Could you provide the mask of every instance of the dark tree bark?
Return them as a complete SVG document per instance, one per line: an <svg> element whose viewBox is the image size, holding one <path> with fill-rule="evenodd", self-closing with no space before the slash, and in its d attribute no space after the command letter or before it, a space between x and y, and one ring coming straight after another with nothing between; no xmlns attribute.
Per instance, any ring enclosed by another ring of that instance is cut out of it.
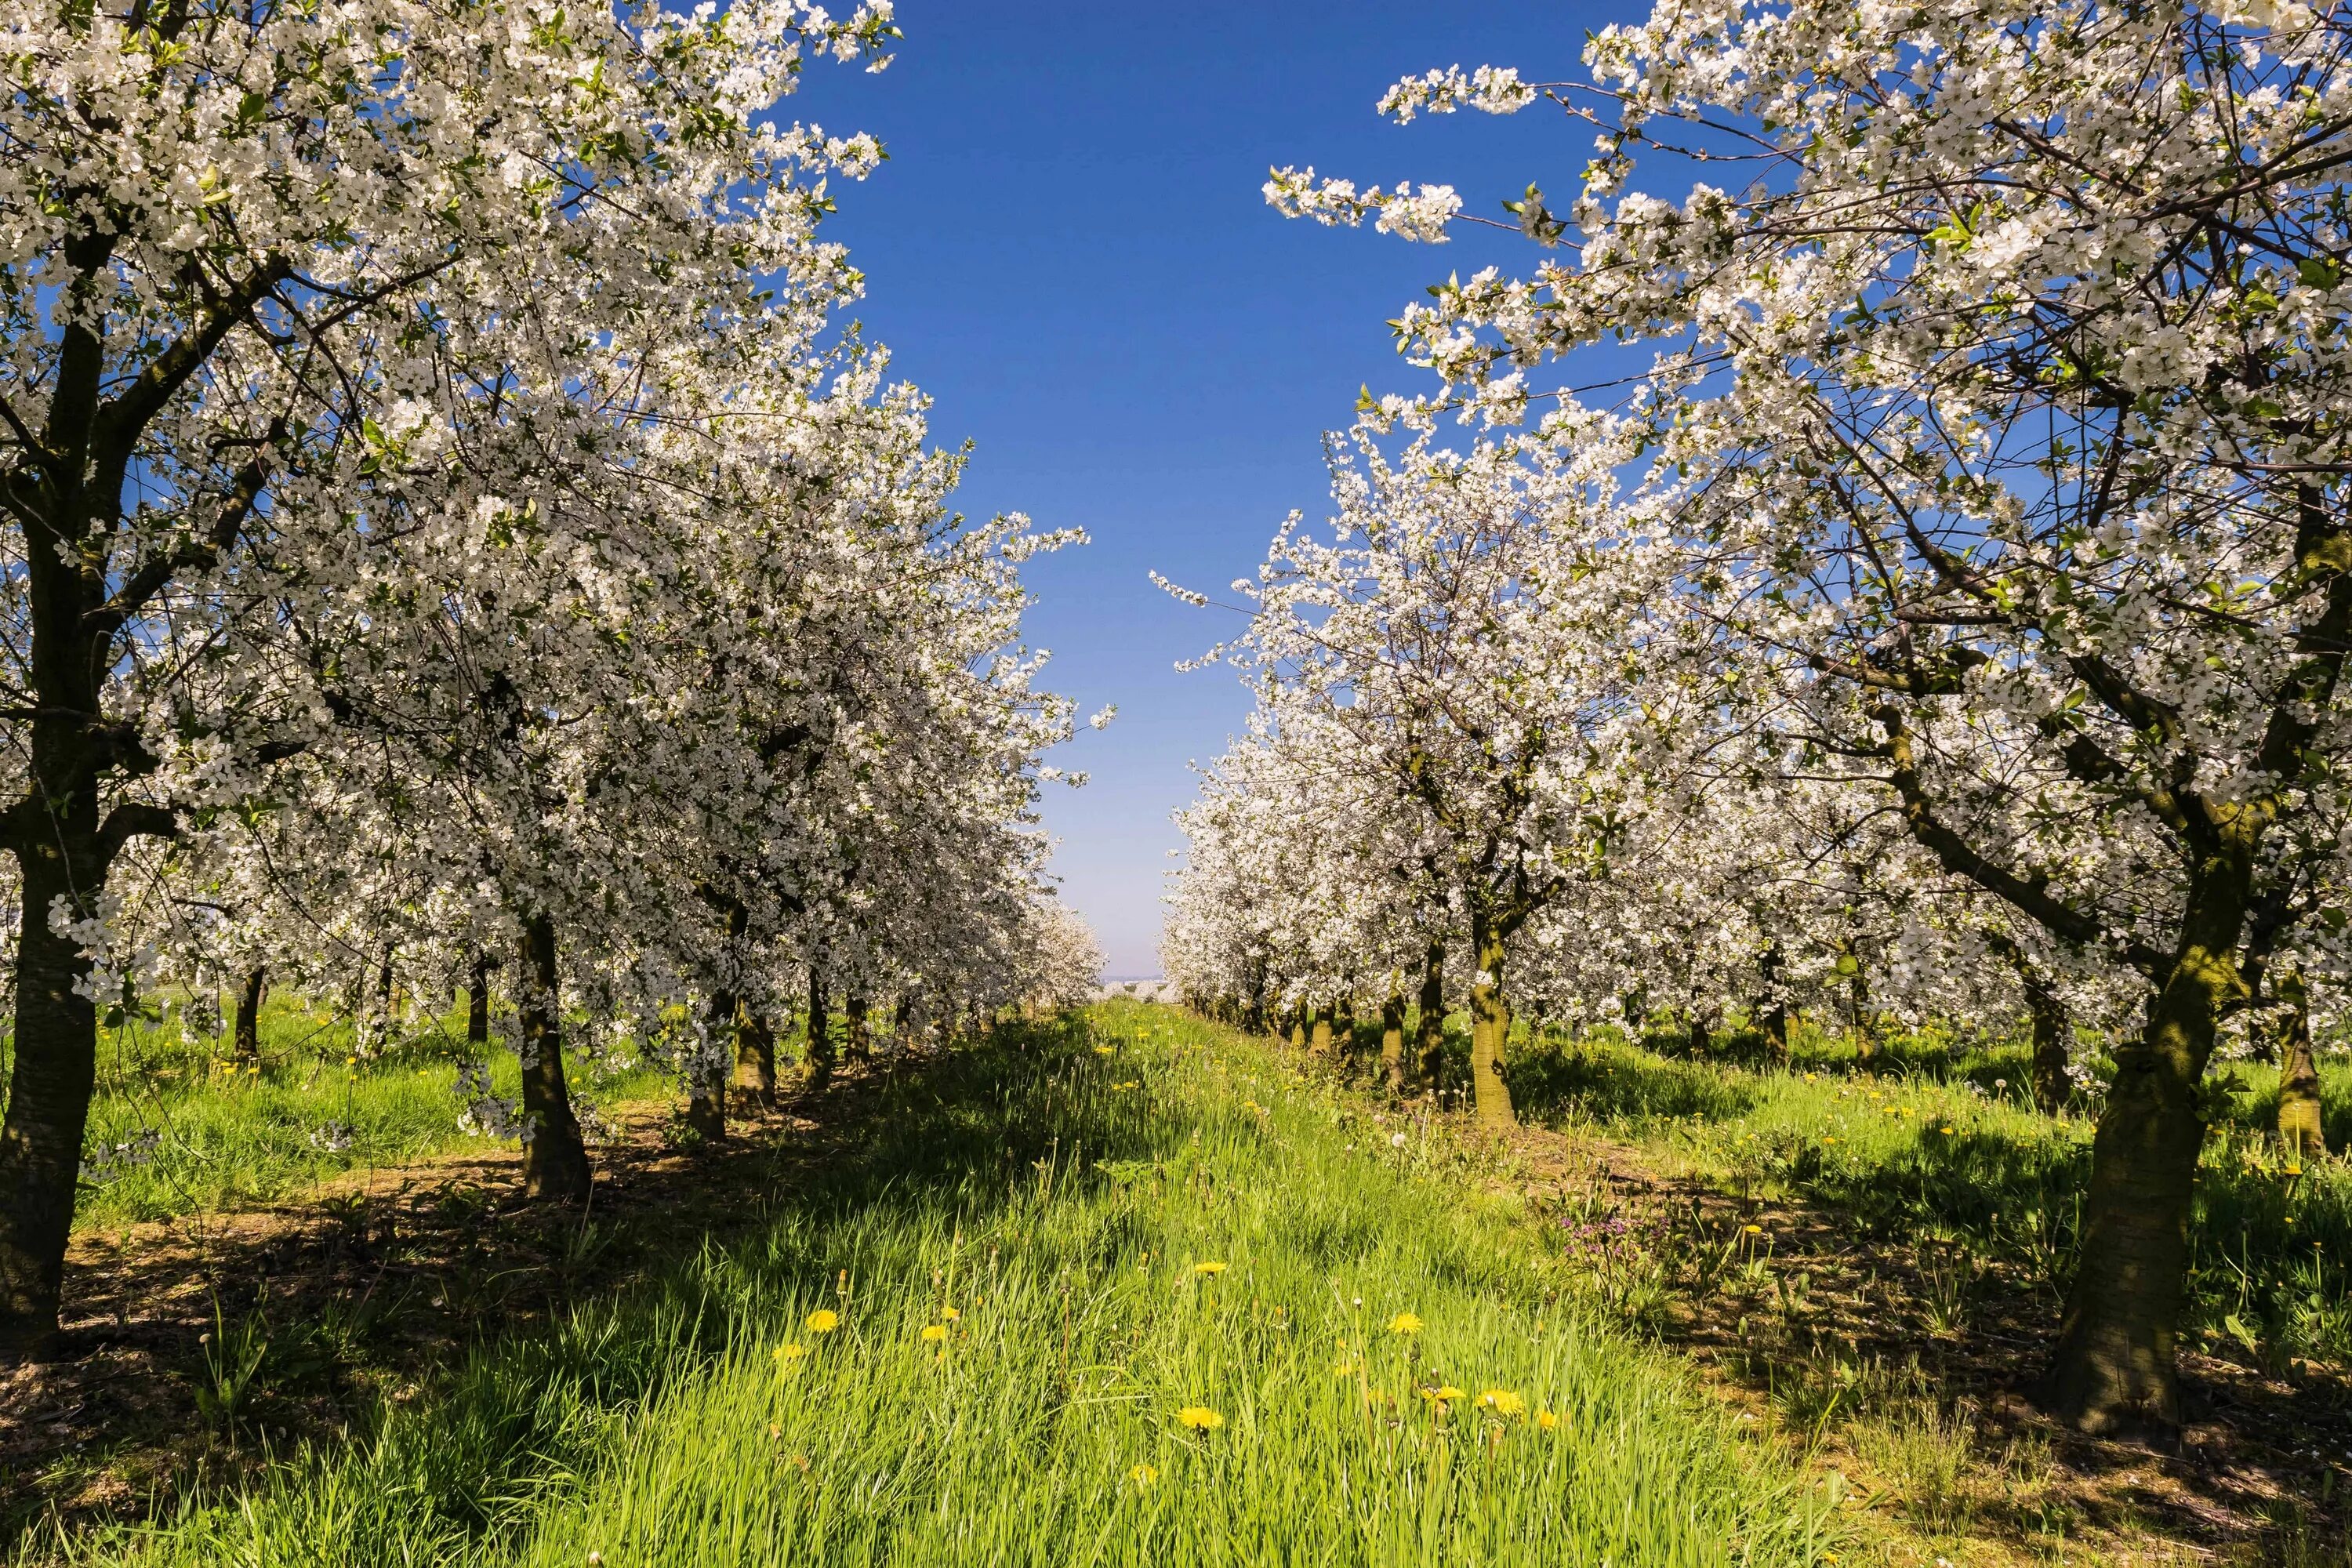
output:
<svg viewBox="0 0 2352 1568"><path fill-rule="evenodd" d="M524 1153L525 1198L575 1203L588 1198L592 1177L581 1130L569 1100L562 1052L560 978L556 939L551 920L544 914L527 917L523 923L519 1053L522 1066L522 1105L531 1131Z"/></svg>
<svg viewBox="0 0 2352 1568"><path fill-rule="evenodd" d="M489 980L491 962L487 953L478 952L472 963L468 984L467 1043L478 1052L486 1049L489 1037L490 1008Z"/></svg>
<svg viewBox="0 0 2352 1568"><path fill-rule="evenodd" d="M258 1016L266 997L267 973L265 967L257 964L247 975L241 988L234 1026L235 1057L240 1062L257 1062L260 1054L258 1041Z"/></svg>
<svg viewBox="0 0 2352 1568"><path fill-rule="evenodd" d="M822 966L812 963L809 974L808 1017L805 1038L805 1064L811 1086L821 1089L828 1085L835 1070L835 1055L829 1018L830 1002Z"/></svg>
<svg viewBox="0 0 2352 1568"><path fill-rule="evenodd" d="M2071 1024L2063 1005L2047 982L2037 973L2028 976L2025 986L2030 1018L2032 1048L2031 1078L2038 1107L2049 1114L2055 1114L2066 1106L2073 1093L2068 1069Z"/></svg>

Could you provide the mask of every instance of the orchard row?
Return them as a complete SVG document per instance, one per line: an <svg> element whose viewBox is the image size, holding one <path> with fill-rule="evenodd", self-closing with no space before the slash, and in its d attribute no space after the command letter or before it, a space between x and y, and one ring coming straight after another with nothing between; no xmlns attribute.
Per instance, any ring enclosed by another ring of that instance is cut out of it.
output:
<svg viewBox="0 0 2352 1568"><path fill-rule="evenodd" d="M754 1061L796 1007L884 1014L908 1032L1091 983L1092 942L1044 892L1034 800L1073 717L1018 642L1021 561L1061 542L1014 517L971 523L950 509L961 458L927 446L926 405L841 318L861 279L818 228L836 183L866 174L881 149L773 117L810 61L887 62L888 4L835 17L796 0L739 0L723 11L521 0L7 0L0 17L0 552L5 552L5 836L22 926L6 952L16 1015L0 1169L0 1355L33 1352L53 1333L100 1033L173 984L184 1028L210 1034L275 985L352 1000L366 1039L385 1022L394 967L410 995L510 993L520 1018L521 1103L473 1109L525 1138L530 1191L575 1197L590 1174L563 1082L564 1053L628 1037L661 1041L713 1132L740 1047Z"/></svg>
<svg viewBox="0 0 2352 1568"><path fill-rule="evenodd" d="M1199 1003L1245 1016L1384 1013L1397 1071L1430 1047L1401 1037L1412 999L1425 1028L1466 992L1479 1115L1512 1121L1502 1055L1513 1010L1567 1020L1658 1016L1701 1045L1737 1014L1781 1044L1796 1008L1856 1031L1931 1017L2032 1032L2043 1104L2067 1101L2095 1055L2110 1060L2074 1289L2048 1388L2054 1407L2089 1428L2178 1420L2174 1350L2210 1063L2248 1049L2285 1055L2284 1134L2318 1155L2311 1036L2338 1027L2352 972L2352 698L2342 679L2352 636L2351 16L2296 5L1679 0L1590 40L1580 73L1538 83L1513 69L1438 70L1391 89L1385 113L1544 111L1592 142L1558 209L1535 184L1494 221L1528 246L1528 266L1453 276L1394 322L1402 351L1433 374L1421 395L1365 399L1334 451L1329 525L1286 524L1244 595L1247 630L1217 650L1256 690L1251 731L1203 775L1165 953L1171 977ZM1286 213L1439 241L1471 221L1448 186L1370 188L1285 168L1265 193ZM1678 201L1641 193L1644 174L1682 186Z"/></svg>

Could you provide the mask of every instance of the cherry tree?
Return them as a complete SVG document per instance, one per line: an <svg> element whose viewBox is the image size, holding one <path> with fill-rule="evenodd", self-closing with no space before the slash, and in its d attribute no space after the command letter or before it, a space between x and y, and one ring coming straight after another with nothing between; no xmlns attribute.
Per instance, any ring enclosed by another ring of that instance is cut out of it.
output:
<svg viewBox="0 0 2352 1568"><path fill-rule="evenodd" d="M1510 71L1436 72L1391 91L1391 114L1553 104L1598 132L1576 196L1557 213L1532 186L1507 222L1549 252L1522 279L1492 269L1443 286L1400 321L1405 347L1444 378L1432 398L1505 413L1576 390L1528 378L1609 339L1657 344L1623 409L1651 432L1644 500L1685 551L1680 597L1723 672L1784 698L1789 733L1898 814L1914 842L2048 942L2135 973L2143 1000L2098 1126L2078 1273L2051 1368L2053 1407L2087 1428L2178 1420L2175 1356L2206 1068L2232 1014L2273 999L2284 974L2342 971L2343 658L2352 629L2352 538L2346 522L2343 165L2352 154L2352 20L2297 5L2117 7L2080 0L1923 5L1674 4L1591 39L1584 80L1532 88ZM1451 194L1366 191L1279 170L1267 192L1286 209L1437 239L1460 206ZM1647 165L1732 175L1669 202L1629 187Z"/></svg>
<svg viewBox="0 0 2352 1568"><path fill-rule="evenodd" d="M22 879L14 1064L0 1165L0 1352L36 1349L50 1332L93 1068L96 964L112 869L131 838L176 831L183 804L162 775L173 753L209 745L215 783L245 759L310 744L325 726L237 707L244 687L207 668L226 628L272 618L285 584L261 572L281 544L340 536L356 552L374 529L371 490L418 405L449 392L423 345L490 340L470 363L559 365L628 320L687 322L751 299L758 275L803 248L823 188L803 173L876 153L765 121L811 50L858 58L888 34L887 5L837 21L786 0L751 0L719 14L394 0L293 7L270 4L58 6L24 0L5 19L16 89L0 110L0 493L5 500L14 805L5 826ZM496 402L504 378L464 386L468 400Z"/></svg>

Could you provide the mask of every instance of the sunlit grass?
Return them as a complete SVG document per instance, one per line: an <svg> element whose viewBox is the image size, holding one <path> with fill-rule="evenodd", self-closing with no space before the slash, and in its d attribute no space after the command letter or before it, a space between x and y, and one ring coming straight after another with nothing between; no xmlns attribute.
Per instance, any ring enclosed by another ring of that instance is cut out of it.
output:
<svg viewBox="0 0 2352 1568"><path fill-rule="evenodd" d="M1747 1443L1674 1365L1574 1309L1556 1246L1509 1203L1425 1173L1417 1150L1364 1138L1364 1121L1256 1044L1161 1009L1113 1005L1079 1024L1016 1030L893 1083L851 1152L745 1203L771 1205L772 1221L614 1299L581 1301L549 1331L497 1338L352 1447L289 1456L242 1493L200 1493L153 1534L83 1538L79 1559L176 1564L396 1563L662 1565L756 1563L1807 1563L1834 1544L1827 1500L1769 1447Z"/></svg>
<svg viewBox="0 0 2352 1568"><path fill-rule="evenodd" d="M261 1014L258 1061L239 1065L226 1038L184 1037L177 1026L125 1025L107 1031L100 1045L100 1079L84 1144L89 1173L76 1208L78 1228L100 1227L276 1201L346 1171L398 1164L475 1144L457 1121L462 1108L454 1092L456 1063L464 1056L463 1018L418 1017L387 1048L355 1058L349 1020L322 1006L273 998ZM606 1066L574 1058L570 1071L580 1105L607 1109L669 1093L670 1084L639 1061ZM488 1059L494 1091L512 1096L519 1075L514 1058L494 1038ZM0 1083L5 1081L7 1048L0 1042Z"/></svg>

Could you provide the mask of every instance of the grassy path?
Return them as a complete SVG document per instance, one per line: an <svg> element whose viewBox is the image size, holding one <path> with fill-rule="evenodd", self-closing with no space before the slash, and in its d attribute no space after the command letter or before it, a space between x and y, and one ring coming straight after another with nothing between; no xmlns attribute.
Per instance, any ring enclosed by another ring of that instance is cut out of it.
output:
<svg viewBox="0 0 2352 1568"><path fill-rule="evenodd" d="M1559 1251L1506 1200L1477 1195L1450 1141L1364 1117L1255 1044L1161 1009L1110 1006L1082 1023L1013 1032L870 1088L854 1120L712 1158L694 1205L616 1206L605 1235L631 1265L554 1271L569 1282L470 1339L470 1349L352 1415L352 1437L283 1441L231 1481L189 1489L155 1521L27 1543L72 1561L168 1563L729 1564L733 1563L1796 1563L1851 1549L1827 1493L1736 1427L1675 1363L1596 1324ZM383 1337L350 1353L389 1355Z"/></svg>

